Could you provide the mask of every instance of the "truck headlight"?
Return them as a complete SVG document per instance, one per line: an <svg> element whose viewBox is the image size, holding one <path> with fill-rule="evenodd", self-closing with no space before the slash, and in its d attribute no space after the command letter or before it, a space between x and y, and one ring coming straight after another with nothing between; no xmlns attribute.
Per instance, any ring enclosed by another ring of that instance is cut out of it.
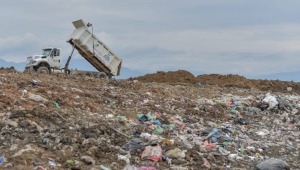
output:
<svg viewBox="0 0 300 170"><path fill-rule="evenodd" d="M34 64L38 61L32 61L32 63L30 64Z"/></svg>

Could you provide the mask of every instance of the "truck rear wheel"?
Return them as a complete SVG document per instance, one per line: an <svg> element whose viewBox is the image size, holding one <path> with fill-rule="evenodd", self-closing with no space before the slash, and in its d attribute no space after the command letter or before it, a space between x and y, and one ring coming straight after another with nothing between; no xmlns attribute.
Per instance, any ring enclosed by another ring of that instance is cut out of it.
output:
<svg viewBox="0 0 300 170"><path fill-rule="evenodd" d="M50 72L48 68L44 66L42 66L38 68L37 71L38 73L45 74L49 74L49 72Z"/></svg>
<svg viewBox="0 0 300 170"><path fill-rule="evenodd" d="M107 79L108 78L107 74L103 72L96 73L96 76L94 77L98 78Z"/></svg>
<svg viewBox="0 0 300 170"><path fill-rule="evenodd" d="M93 77L93 73L92 73L88 71L84 74L86 75L84 76Z"/></svg>

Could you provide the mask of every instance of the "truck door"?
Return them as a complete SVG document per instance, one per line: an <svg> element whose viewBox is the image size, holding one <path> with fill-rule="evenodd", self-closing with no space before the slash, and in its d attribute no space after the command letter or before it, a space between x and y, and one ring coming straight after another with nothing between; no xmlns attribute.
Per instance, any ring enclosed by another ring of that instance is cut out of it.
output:
<svg viewBox="0 0 300 170"><path fill-rule="evenodd" d="M51 52L49 60L49 65L50 63L51 67L56 68L60 68L61 62L60 49L54 48L53 49Z"/></svg>

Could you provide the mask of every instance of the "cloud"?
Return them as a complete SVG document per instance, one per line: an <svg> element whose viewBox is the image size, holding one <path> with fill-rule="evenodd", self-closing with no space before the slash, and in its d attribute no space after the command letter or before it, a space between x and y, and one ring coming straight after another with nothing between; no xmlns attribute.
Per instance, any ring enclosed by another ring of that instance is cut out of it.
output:
<svg viewBox="0 0 300 170"><path fill-rule="evenodd" d="M0 13L1 30L0 35L0 58L10 61L20 62L30 55L40 53L42 48L49 46L62 48L62 53L65 60L71 51L71 47L66 41L74 29L71 22L81 18L93 23L94 33L123 60L124 66L136 69L162 70L173 69L184 69L196 72L214 73L265 74L283 71L293 71L299 69L300 56L300 27L299 18L300 12L298 8L300 1L292 1L284 2L277 0L271 2L255 0L251 1L230 0L226 1L220 0L193 0L189 1L171 0L161 1L157 0L149 1L144 0L136 1L132 0L113 2L115 1L75 0L66 1L50 0L29 0L18 2L18 6L14 1L8 1L1 4ZM74 58L80 58L79 54L75 53Z"/></svg>
<svg viewBox="0 0 300 170"><path fill-rule="evenodd" d="M35 41L36 39L34 35L30 33L26 33L25 35L19 36L2 37L0 37L0 45L2 48L0 50L1 50L14 47L17 45L17 46L26 42L29 42L30 43Z"/></svg>
<svg viewBox="0 0 300 170"><path fill-rule="evenodd" d="M1 56L0 58L4 59L7 61L19 61L26 60L26 53L30 51L38 42L38 40L33 34L29 33L25 33L24 35L17 35L6 37L0 37L0 47L1 45L0 52Z"/></svg>
<svg viewBox="0 0 300 170"><path fill-rule="evenodd" d="M164 32L154 32L147 34L140 32L126 34L121 37L115 37L114 43L110 44L118 51L122 51L122 56L125 61L127 66L137 68L162 69L165 67L170 68L186 68L193 71L197 70L203 72L216 73L238 73L247 74L270 73L274 71L280 71L295 70L300 67L295 63L299 62L300 46L296 45L300 43L300 36L299 31L300 25L263 25L261 26L245 27L229 29L197 30L191 30ZM167 51L170 53L165 53Z"/></svg>

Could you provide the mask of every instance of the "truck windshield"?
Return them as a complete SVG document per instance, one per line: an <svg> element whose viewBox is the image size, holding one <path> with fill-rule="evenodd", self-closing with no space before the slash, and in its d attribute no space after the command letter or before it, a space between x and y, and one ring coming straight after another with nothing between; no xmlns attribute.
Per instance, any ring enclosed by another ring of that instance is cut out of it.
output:
<svg viewBox="0 0 300 170"><path fill-rule="evenodd" d="M44 49L43 52L43 54L41 55L50 56L50 54L52 50L53 49Z"/></svg>

